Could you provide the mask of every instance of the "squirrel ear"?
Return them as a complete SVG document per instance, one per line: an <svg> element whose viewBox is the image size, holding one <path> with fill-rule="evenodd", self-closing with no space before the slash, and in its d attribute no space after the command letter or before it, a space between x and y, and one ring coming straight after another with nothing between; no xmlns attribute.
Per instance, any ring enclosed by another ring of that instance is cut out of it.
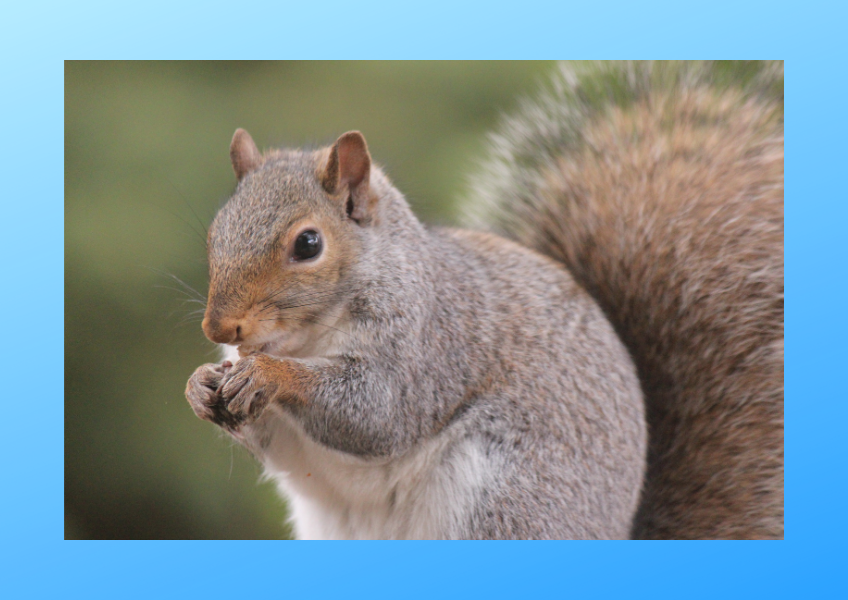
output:
<svg viewBox="0 0 848 600"><path fill-rule="evenodd" d="M359 131L352 131L341 135L330 149L328 158L321 177L323 186L328 193L333 194L341 192L345 187L348 191L348 214L353 220L358 221L368 216L372 202L369 185L370 181L371 159L365 139Z"/></svg>
<svg viewBox="0 0 848 600"><path fill-rule="evenodd" d="M240 180L246 175L259 167L262 162L262 156L255 143L249 133L243 129L240 128L235 131L230 148L230 155L233 168L238 180Z"/></svg>

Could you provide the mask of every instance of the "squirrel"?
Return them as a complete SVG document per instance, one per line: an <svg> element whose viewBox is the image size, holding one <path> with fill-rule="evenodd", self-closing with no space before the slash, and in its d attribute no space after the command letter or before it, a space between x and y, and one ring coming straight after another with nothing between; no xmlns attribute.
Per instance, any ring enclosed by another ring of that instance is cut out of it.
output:
<svg viewBox="0 0 848 600"><path fill-rule="evenodd" d="M289 500L298 538L577 539L666 538L783 538L783 63L563 63L549 90L505 121L466 199L467 222L478 229L425 228L371 156L361 132L347 132L326 149L259 151L248 132L237 130L229 148L238 188L208 229L209 295L202 327L206 337L225 348L223 362L200 366L190 378L185 394L196 415L220 426L253 454Z"/></svg>

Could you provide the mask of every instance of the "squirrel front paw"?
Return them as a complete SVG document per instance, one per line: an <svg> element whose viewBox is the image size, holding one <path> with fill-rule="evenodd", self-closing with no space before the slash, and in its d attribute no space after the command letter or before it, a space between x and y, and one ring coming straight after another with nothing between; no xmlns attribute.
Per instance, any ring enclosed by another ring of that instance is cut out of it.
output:
<svg viewBox="0 0 848 600"><path fill-rule="evenodd" d="M228 414L236 424L244 424L252 422L260 415L267 405L278 397L281 387L281 382L274 378L274 370L271 361L279 362L264 355L256 354L242 357L222 380L222 384L218 392Z"/></svg>
<svg viewBox="0 0 848 600"><path fill-rule="evenodd" d="M197 368L188 381L185 393L187 399L192 409L199 418L221 425L230 425L232 420L227 413L218 391L225 377L232 368L232 364L229 360L219 364L209 363Z"/></svg>

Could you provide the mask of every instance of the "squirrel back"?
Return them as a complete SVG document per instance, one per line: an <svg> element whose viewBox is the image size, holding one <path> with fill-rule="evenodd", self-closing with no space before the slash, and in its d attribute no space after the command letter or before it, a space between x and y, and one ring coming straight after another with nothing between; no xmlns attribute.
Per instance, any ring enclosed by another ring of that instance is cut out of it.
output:
<svg viewBox="0 0 848 600"><path fill-rule="evenodd" d="M529 103L494 136L492 155L475 181L468 207L471 221L564 263L578 282L595 298L633 357L644 392L649 433L648 470L632 534L641 538L782 538L783 530L783 67L780 63L597 63L562 66L553 90L536 102Z"/></svg>

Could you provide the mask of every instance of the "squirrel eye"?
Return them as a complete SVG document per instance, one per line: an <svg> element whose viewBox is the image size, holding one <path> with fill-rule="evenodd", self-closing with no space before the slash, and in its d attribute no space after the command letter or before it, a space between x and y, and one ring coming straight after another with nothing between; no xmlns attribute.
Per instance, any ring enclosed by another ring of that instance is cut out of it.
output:
<svg viewBox="0 0 848 600"><path fill-rule="evenodd" d="M295 242L293 256L294 260L306 260L314 257L318 255L322 248L322 244L320 236L315 230L308 230L299 235Z"/></svg>

